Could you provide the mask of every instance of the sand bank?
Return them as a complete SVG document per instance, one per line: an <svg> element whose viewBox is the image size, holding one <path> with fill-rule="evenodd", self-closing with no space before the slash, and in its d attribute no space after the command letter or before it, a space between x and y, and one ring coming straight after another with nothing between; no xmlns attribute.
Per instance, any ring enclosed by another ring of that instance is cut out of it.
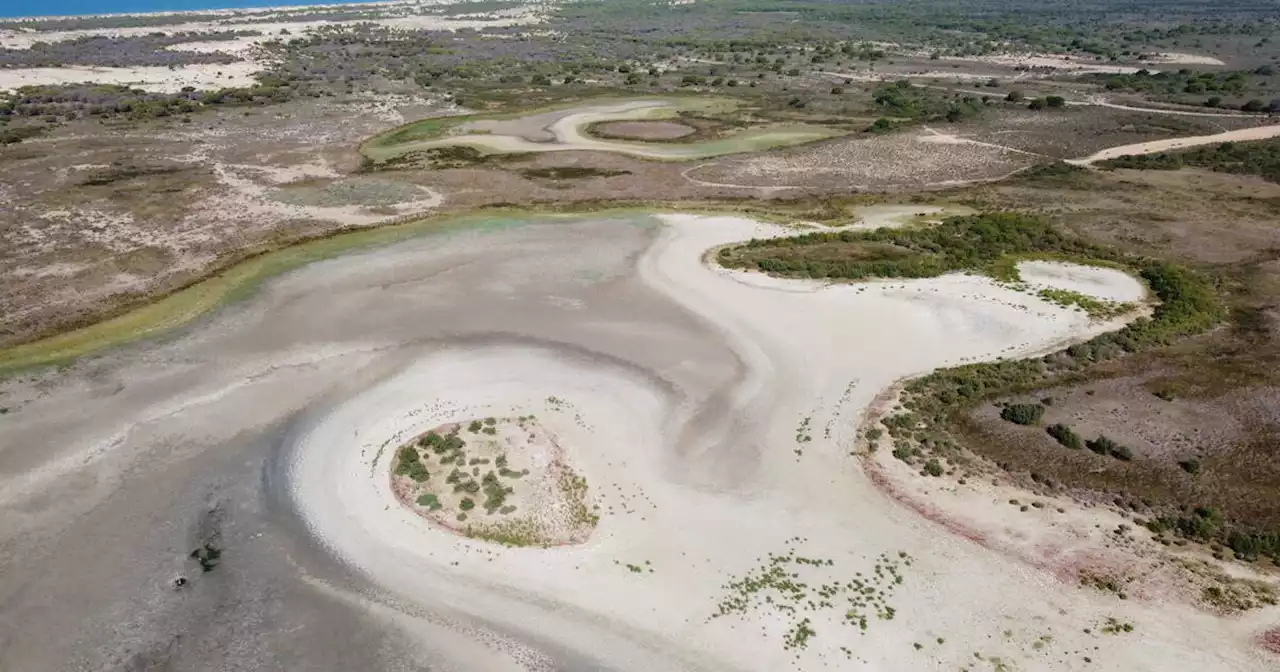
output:
<svg viewBox="0 0 1280 672"><path fill-rule="evenodd" d="M1035 289L1061 289L1075 292L1095 298L1122 303L1142 301L1146 297L1148 291L1139 280L1119 270L1107 268L1081 266L1076 264L1047 261L1026 261L1018 264L1017 269L1023 281Z"/></svg>

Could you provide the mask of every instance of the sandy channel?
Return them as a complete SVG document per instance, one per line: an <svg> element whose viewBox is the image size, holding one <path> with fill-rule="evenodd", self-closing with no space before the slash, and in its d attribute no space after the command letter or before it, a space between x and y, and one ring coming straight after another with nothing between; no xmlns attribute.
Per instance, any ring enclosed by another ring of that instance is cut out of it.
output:
<svg viewBox="0 0 1280 672"><path fill-rule="evenodd" d="M648 371L614 358L546 343L457 344L430 354L302 424L290 439L288 482L300 516L326 548L406 603L449 610L607 661L613 669L715 670L850 669L876 670L957 669L977 662L1022 670L1262 670L1269 666L1248 651L1253 625L1160 605L1125 602L1072 586L948 534L890 501L871 484L850 451L858 421L877 394L903 377L966 361L1018 356L1115 328L979 277L959 275L920 281L842 285L789 281L710 268L702 260L707 251L732 241L789 233L785 229L738 218L668 215L659 238L637 262L644 283L719 331L741 363L745 374L710 398L696 389L693 359ZM558 549L512 549L455 539L398 505L385 477L385 447L434 425L460 418L532 412L562 439L570 458L609 509L588 544ZM879 557L912 557L892 600L895 618L873 620L865 634L844 622L842 608L803 612L815 633L802 648L783 645L798 616L764 606L731 617L712 618L726 582L789 547L832 564L804 576L815 583L869 573ZM1125 275L1056 265L1027 267L1031 281L1116 298L1140 295L1142 286ZM1102 634L1108 619L1134 624L1133 633ZM492 665L454 659L457 669L495 669Z"/></svg>

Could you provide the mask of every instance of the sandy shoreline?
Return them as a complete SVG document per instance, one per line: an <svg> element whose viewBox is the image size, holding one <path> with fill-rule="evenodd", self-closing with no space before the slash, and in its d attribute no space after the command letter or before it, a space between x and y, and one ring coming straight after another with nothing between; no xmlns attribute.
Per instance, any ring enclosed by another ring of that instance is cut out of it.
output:
<svg viewBox="0 0 1280 672"><path fill-rule="evenodd" d="M1018 649L1049 636L1055 651L1093 651L1093 670L1155 670L1194 664L1197 669L1251 669L1246 631L1206 615L1111 600L1072 587L1047 588L1057 581L960 539L939 536L935 528L885 499L847 453L858 418L879 392L903 376L962 361L1017 355L1112 328L977 277L952 276L926 281L827 286L710 269L699 262L704 249L745 238L786 233L781 229L739 218L664 215L668 228L639 263L646 284L716 325L741 360L745 375L716 395L715 414L699 408L706 395L679 383L672 387L613 362L557 349L516 345L450 347L341 403L306 428L293 444L290 480L300 513L323 543L354 567L406 599L439 604L618 662L622 668L779 670L795 661L806 667L850 659L838 647L861 638L834 614L812 614L817 636L799 653L779 645L790 619L767 609L736 619L708 619L725 580L800 535L806 555L832 559L852 573L878 553L906 553L917 559L894 603L898 619L872 625L874 648L856 648L864 669L899 670L918 665L964 665L973 650L934 644L926 655L912 650L913 638L966 639L1033 623L1035 632L1017 630ZM459 414L509 413L531 411L561 435L590 482L644 495L636 514L605 518L586 547L547 550L494 548L476 542L447 540L396 505L384 479L369 476L381 447ZM1135 622L1145 646L1081 631L1110 617ZM1094 277L1088 282L1114 296L1132 297L1123 279ZM618 569L618 560L651 562L656 573L639 578ZM1060 669L1044 656L1023 657L1025 669ZM794 451L797 424L813 428L813 440ZM551 395L570 403L572 414L545 407ZM965 609L939 609L940 595Z"/></svg>
<svg viewBox="0 0 1280 672"><path fill-rule="evenodd" d="M950 481L920 477L898 460L872 470L857 453L859 425L897 381L947 365L1025 355L1116 328L977 275L852 284L788 281L707 266L705 251L733 241L795 232L744 218L613 213L567 217L503 218L316 262L268 281L255 295L165 339L125 346L42 378L8 380L5 402L17 407L0 426L0 541L20 551L0 579L0 590L20 586L7 659L21 669L66 669L65 660L110 660L118 643L119 606L144 595L164 607L130 607L128 627L142 633L205 632L212 612L233 623L269 622L260 635L274 643L296 631L305 652L325 662L347 642L318 641L316 633L378 625L378 648L404 667L467 670L626 670L958 669L981 657L1020 670L1270 670L1257 645L1277 617L1275 608L1226 619L1169 601L1117 598L1076 584L1059 567L1090 539L1056 536L1064 522L1112 526L1113 518L1090 511L1011 513L1002 491L976 487L933 493ZM455 536L399 504L386 473L398 442L452 420L530 415L556 436L567 464L587 479L600 521L586 544L553 548L510 548ZM810 588L792 613L724 586L761 573L769 557L792 553L815 561L787 566ZM1144 290L1135 279L1110 271L1032 262L1028 282L1132 300ZM188 554L212 505L219 513L226 568L204 575ZM112 582L67 582L89 549L126 548L128 553L94 558ZM867 227L940 212L923 206L881 206L863 211ZM36 561L25 539L57 538L57 553ZM51 643L34 635L56 625L70 635ZM58 622L43 604L75 601ZM867 581L875 602L840 587ZM1131 624L1130 632L1101 632L1111 622ZM815 634L795 645L802 620ZM179 574L191 582L179 591L169 584ZM941 511L916 509L919 495Z"/></svg>

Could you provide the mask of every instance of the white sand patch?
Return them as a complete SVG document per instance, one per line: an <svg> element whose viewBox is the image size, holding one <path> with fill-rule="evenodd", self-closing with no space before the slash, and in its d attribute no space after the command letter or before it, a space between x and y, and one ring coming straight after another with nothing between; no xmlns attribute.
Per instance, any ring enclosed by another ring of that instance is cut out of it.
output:
<svg viewBox="0 0 1280 672"><path fill-rule="evenodd" d="M1151 141L1104 149L1086 157L1065 161L1077 165L1086 165L1123 156L1142 155L1176 150L1217 143L1261 140L1280 137L1280 123L1207 135Z"/></svg>
<svg viewBox="0 0 1280 672"><path fill-rule="evenodd" d="M1035 289L1059 289L1071 291L1104 300L1123 303L1142 301L1147 295L1146 289L1139 280L1121 271L1115 269L1051 261L1025 261L1018 264L1017 269L1023 281Z"/></svg>
<svg viewBox="0 0 1280 672"><path fill-rule="evenodd" d="M996 658L1005 669L1077 669L1090 656L1089 670L1265 670L1247 650L1253 624L1228 621L1163 605L1126 602L1071 586L947 533L884 498L849 453L860 415L893 381L949 364L1030 353L1114 328L977 276L954 275L922 281L839 284L788 281L710 268L700 261L707 250L733 241L788 234L791 230L739 218L665 215L667 227L638 264L645 283L722 331L746 370L724 399L725 415L694 418L684 391L614 362L547 346L482 344L439 350L299 427L288 477L299 512L318 538L348 563L404 600L457 611L605 659L619 669L816 669L834 664L872 670L955 669ZM587 545L553 549L512 549L451 537L397 504L384 471L389 447L439 423L466 418L531 412L561 437L598 498L619 512L605 516ZM844 605L789 615L765 606L740 616L710 619L728 578L741 575L798 536L802 555L831 561L837 582L870 572L877 557L904 552L915 558L891 600L896 617L872 620L867 636L844 622ZM786 650L781 638L800 616L809 617L817 635L803 648ZM1134 623L1135 634L1104 635L1097 631L1108 617ZM798 442L797 431L812 433L810 441ZM483 669L462 660L458 669ZM626 563L654 570L628 571Z"/></svg>
<svg viewBox="0 0 1280 672"><path fill-rule="evenodd" d="M247 59L251 54L256 46L268 38L262 36L246 36L227 40L195 41L176 44L165 47L169 50L176 51L198 53L222 53L240 56Z"/></svg>
<svg viewBox="0 0 1280 672"><path fill-rule="evenodd" d="M1211 65L1220 66L1227 65L1224 61L1211 56L1195 54L1172 52L1164 52L1145 57L1145 59L1153 62L1183 65Z"/></svg>
<svg viewBox="0 0 1280 672"><path fill-rule="evenodd" d="M176 93L188 86L201 90L251 86L255 81L253 75L262 69L252 62L237 62L228 64L199 64L173 67L145 66L121 68L113 67L57 67L0 69L0 90L10 90L25 86L87 83L124 85L158 93Z"/></svg>
<svg viewBox="0 0 1280 672"><path fill-rule="evenodd" d="M430 15L394 16L356 21L304 21L284 19L280 21L245 22L237 20L240 12L229 13L227 18L210 21L177 21L169 25L54 31L28 31L0 30L0 47L24 50L41 41L50 43L98 35L121 37L136 37L156 32L193 34L192 42L200 43L199 34L240 30L262 32L261 36L246 36L245 40L255 42L306 35L318 29L337 26L349 26L368 23L407 30L433 30L450 31L529 24L541 21L541 15L536 7L530 6L516 12L505 12L492 18L477 18L461 19ZM214 44L218 41L206 41Z"/></svg>
<svg viewBox="0 0 1280 672"><path fill-rule="evenodd" d="M1031 54L1010 53L985 56L957 57L948 57L947 61L973 62L990 64L1021 69L1045 69L1070 72L1078 74L1092 73L1113 74L1132 74L1143 68L1139 67L1111 64L1104 61L1095 61L1078 59L1067 55L1053 54Z"/></svg>

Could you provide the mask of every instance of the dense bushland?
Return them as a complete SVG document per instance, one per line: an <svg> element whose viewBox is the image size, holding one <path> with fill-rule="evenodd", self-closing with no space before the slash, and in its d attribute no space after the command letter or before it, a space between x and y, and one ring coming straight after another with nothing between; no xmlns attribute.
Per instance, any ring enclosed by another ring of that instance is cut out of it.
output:
<svg viewBox="0 0 1280 672"><path fill-rule="evenodd" d="M1255 142L1225 143L1177 152L1164 152L1146 155L1127 156L1102 162L1102 167L1158 170L1177 170L1185 167L1204 168L1218 172L1261 176L1270 181L1280 183L1280 140L1264 140Z"/></svg>

